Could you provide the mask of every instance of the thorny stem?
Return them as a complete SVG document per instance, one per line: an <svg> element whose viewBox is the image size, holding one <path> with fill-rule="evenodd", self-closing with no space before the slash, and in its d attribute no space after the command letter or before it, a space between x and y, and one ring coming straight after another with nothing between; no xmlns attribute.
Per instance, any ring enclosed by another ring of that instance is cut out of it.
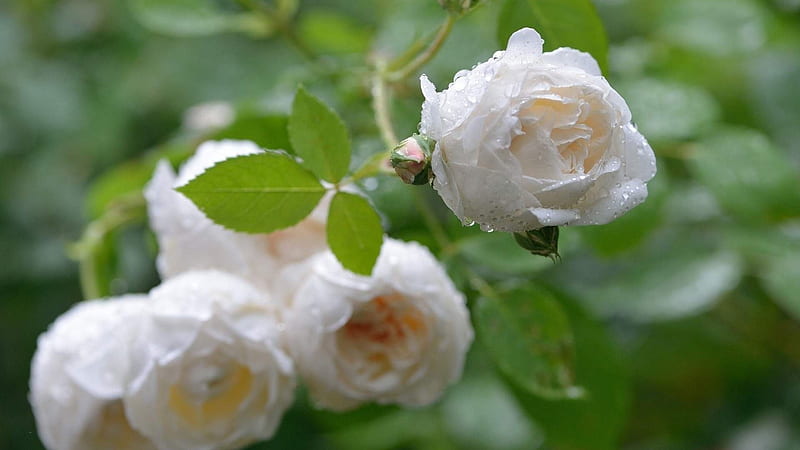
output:
<svg viewBox="0 0 800 450"><path fill-rule="evenodd" d="M298 50L304 57L310 61L317 60L318 56L296 33L295 29L284 22L279 22L278 28L284 38Z"/></svg>
<svg viewBox="0 0 800 450"><path fill-rule="evenodd" d="M390 95L383 70L383 62L379 61L376 64L376 72L373 76L372 85L373 108L375 112L376 123L379 129L382 138L386 146L391 149L399 142L393 128L391 117L390 104Z"/></svg>
<svg viewBox="0 0 800 450"><path fill-rule="evenodd" d="M389 84L404 80L418 70L435 56L451 31L456 19L456 15L448 14L445 20L439 28L435 36L427 47L420 51L414 59L398 69L393 71L388 69L397 65L397 61L388 64L385 60L379 59L375 61L375 70L371 82L372 103L375 114L376 125L386 146L392 149L399 141L392 125L391 112L391 93ZM418 43L414 43L410 49L401 56L402 61L409 58L409 54L421 47Z"/></svg>
<svg viewBox="0 0 800 450"><path fill-rule="evenodd" d="M442 23L433 39L426 49L420 53L409 63L397 71L386 74L386 79L391 82L397 82L405 79L413 74L435 56L449 35L456 20L456 16L452 14L448 14L444 22Z"/></svg>
<svg viewBox="0 0 800 450"><path fill-rule="evenodd" d="M391 167L387 156L387 152L382 152L375 154L362 164L351 176L344 179L337 184L345 186L359 180L381 174L394 174L394 171Z"/></svg>
<svg viewBox="0 0 800 450"><path fill-rule="evenodd" d="M122 197L100 217L88 225L79 241L72 246L69 253L71 257L79 262L79 274L82 291L85 299L101 298L108 291L102 285L98 277L98 269L95 258L97 253L107 236L112 232L125 225L137 221L145 216L145 198L140 194Z"/></svg>
<svg viewBox="0 0 800 450"><path fill-rule="evenodd" d="M388 71L386 62L381 60L376 61L376 70L372 80L372 88L373 106L376 122L384 142L389 148L394 147L398 142L391 120L389 83L397 83L412 75L433 58L440 49L449 35L456 20L456 15L448 14L430 44L408 63L396 70ZM455 245L450 241L449 237L430 207L422 196L422 191L418 189L413 189L414 200L417 208L426 226L436 241L444 255L451 255L456 254ZM494 298L498 296L494 288L467 265L463 265L471 287L484 297ZM406 60L411 52L406 52L401 56L402 60ZM396 61L387 65L392 68L398 65ZM411 49L415 50L419 47L416 42Z"/></svg>
<svg viewBox="0 0 800 450"><path fill-rule="evenodd" d="M413 192L415 205L427 228L428 228L437 244L443 253L447 254L452 253L453 245L441 224L431 208L423 197L423 192L419 189L413 189Z"/></svg>
<svg viewBox="0 0 800 450"><path fill-rule="evenodd" d="M237 0L240 5L264 18L270 26L272 24L285 40L290 44L304 57L310 61L316 60L318 56L297 34L291 23L291 19L272 7L258 0Z"/></svg>
<svg viewBox="0 0 800 450"><path fill-rule="evenodd" d="M455 244L451 242L446 232L428 204L422 196L422 191L419 189L413 189L414 199L418 211L428 229L441 249L443 255L457 255ZM472 288L484 297L493 298L498 298L498 295L494 288L471 268L468 264L464 264L463 269Z"/></svg>
<svg viewBox="0 0 800 450"><path fill-rule="evenodd" d="M398 141L392 125L390 109L390 94L387 83L395 83L405 79L413 74L433 58L440 49L451 31L456 19L456 15L448 14L429 45L407 64L395 71L387 72L385 61L377 61L376 66L376 72L372 80L373 107L375 111L377 126L386 145L391 148L395 146ZM417 208L426 226L431 233L444 255L451 255L456 254L455 245L450 241L449 237L430 207L422 196L422 191L418 189L413 189L414 200ZM472 288L485 297L496 298L497 294L493 287L468 266L464 265L465 272ZM401 58L405 59L409 56L407 51ZM389 64L389 67L395 67L396 63Z"/></svg>

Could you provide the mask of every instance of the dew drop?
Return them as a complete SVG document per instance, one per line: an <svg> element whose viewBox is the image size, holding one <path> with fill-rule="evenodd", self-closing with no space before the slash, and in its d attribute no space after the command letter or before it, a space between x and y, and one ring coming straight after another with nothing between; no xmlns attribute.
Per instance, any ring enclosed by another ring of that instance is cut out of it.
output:
<svg viewBox="0 0 800 450"><path fill-rule="evenodd" d="M369 178L367 179L362 182L364 188L368 191L373 191L377 189L379 184L377 179L375 178Z"/></svg>

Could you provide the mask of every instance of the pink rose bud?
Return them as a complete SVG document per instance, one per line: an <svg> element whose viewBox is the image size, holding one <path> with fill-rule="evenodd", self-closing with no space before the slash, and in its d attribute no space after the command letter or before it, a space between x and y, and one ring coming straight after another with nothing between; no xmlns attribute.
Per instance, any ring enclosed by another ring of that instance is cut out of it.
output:
<svg viewBox="0 0 800 450"><path fill-rule="evenodd" d="M427 184L431 178L430 162L431 154L430 147L432 142L426 137L418 135L413 135L403 141L392 150L390 159L392 166L397 174L405 183L417 185Z"/></svg>

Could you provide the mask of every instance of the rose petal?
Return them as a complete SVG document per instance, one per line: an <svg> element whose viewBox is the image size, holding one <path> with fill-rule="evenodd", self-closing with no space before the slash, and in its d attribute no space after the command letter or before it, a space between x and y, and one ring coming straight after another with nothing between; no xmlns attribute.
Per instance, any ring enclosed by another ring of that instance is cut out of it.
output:
<svg viewBox="0 0 800 450"><path fill-rule="evenodd" d="M543 62L549 64L574 67L578 68L589 74L602 77L602 73L596 60L588 53L568 47L561 47L552 51L543 53L541 58Z"/></svg>
<svg viewBox="0 0 800 450"><path fill-rule="evenodd" d="M641 180L634 179L626 182L618 187L614 187L604 196L591 204L591 206L583 210L580 217L569 222L570 225L599 225L609 223L645 200L648 194L647 187Z"/></svg>
<svg viewBox="0 0 800 450"><path fill-rule="evenodd" d="M623 129L625 142L624 147L623 159L625 162L625 173L630 178L636 178L644 182L651 180L656 175L656 159L653 151L646 139L632 124L627 124Z"/></svg>

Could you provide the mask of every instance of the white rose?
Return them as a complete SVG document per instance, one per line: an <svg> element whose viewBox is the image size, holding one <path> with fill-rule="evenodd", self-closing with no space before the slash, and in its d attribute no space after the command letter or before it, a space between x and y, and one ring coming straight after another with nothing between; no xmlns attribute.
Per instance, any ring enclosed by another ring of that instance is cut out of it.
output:
<svg viewBox="0 0 800 450"><path fill-rule="evenodd" d="M279 347L279 327L274 317L273 306L262 292L237 277L216 271L191 271L168 280L150 292L153 313L132 350L132 366L136 368L124 399L126 412L132 425L150 438L162 449L217 449L238 448L273 435L285 411L292 403L295 384L291 360Z"/></svg>
<svg viewBox="0 0 800 450"><path fill-rule="evenodd" d="M157 266L162 278L168 278L189 270L217 269L240 276L261 288L268 288L282 265L294 263L326 248L325 224L331 196L326 196L308 217L295 226L269 234L250 234L234 232L212 222L187 198L173 189L185 184L218 162L237 156L259 153L263 151L252 142L227 140L218 142L210 141L201 145L194 156L185 162L177 176L166 161L160 162L151 181L145 190L151 226L159 243Z"/></svg>
<svg viewBox="0 0 800 450"><path fill-rule="evenodd" d="M153 444L131 427L124 413L121 399L125 389L129 366L129 344L148 314L145 296L127 296L119 299L97 300L79 303L55 321L48 330L38 338L38 347L31 364L30 398L40 438L47 448L61 450L154 449Z"/></svg>
<svg viewBox="0 0 800 450"><path fill-rule="evenodd" d="M465 356L473 337L473 333L463 295L457 291L443 269L427 249L415 243L407 243L386 239L371 277L363 277L344 270L330 251L309 260L305 272L294 277L301 280L286 320L285 339L299 374L308 385L311 397L318 406L334 410L347 410L365 402L396 403L408 406L419 406L429 404L439 398L445 387L460 377ZM297 271L297 266L288 270Z"/></svg>
<svg viewBox="0 0 800 450"><path fill-rule="evenodd" d="M432 168L435 175L434 187L451 210L466 224L479 223L483 229L520 232L547 226L600 224L607 223L642 202L647 196L646 183L656 172L654 153L644 138L633 125L627 104L602 76L595 60L588 54L567 47L542 54L542 40L536 30L525 28L513 33L506 49L470 70L458 72L448 89L438 93L425 76L420 79L425 98L420 131L437 142L432 158Z"/></svg>
<svg viewBox="0 0 800 450"><path fill-rule="evenodd" d="M230 103L222 101L213 101L199 104L191 107L184 112L183 117L183 127L188 130L200 132L207 132L226 127L232 123L236 115L235 110Z"/></svg>

